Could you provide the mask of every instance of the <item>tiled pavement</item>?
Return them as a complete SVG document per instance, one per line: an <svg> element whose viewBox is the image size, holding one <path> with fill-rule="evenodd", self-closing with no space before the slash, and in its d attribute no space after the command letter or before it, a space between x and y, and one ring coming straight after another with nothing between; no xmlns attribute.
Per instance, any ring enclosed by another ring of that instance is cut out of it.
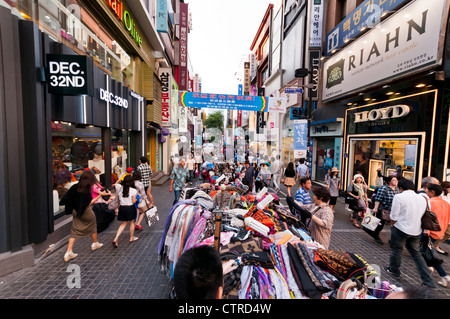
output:
<svg viewBox="0 0 450 319"><path fill-rule="evenodd" d="M151 228L144 224L144 230L136 233L140 240L133 243L128 243L128 229L125 230L120 239L119 248L114 248L111 244L118 226L118 221L113 222L107 230L99 234L99 241L104 243L104 247L96 251L90 251L90 238L76 240L74 251L80 255L69 262L64 262L63 257L66 248L65 244L59 249L46 256L33 267L0 278L0 299L161 299L167 299L171 288L167 276L160 271L158 256L156 252L166 217L170 209L173 199L173 194L168 192L168 183L162 186L154 186L151 190L160 213L160 221ZM339 201L329 249L349 251L360 254L370 263L381 267L388 264L390 251L388 243L390 232L387 226L380 236L384 241L385 245L379 245L361 229L354 228L348 220L348 213L344 208L343 203ZM380 274L383 279L400 286L408 284L420 284L420 278L411 257L405 250L403 255L402 276L398 279L392 277L381 270ZM70 267L76 267L80 274L79 280L80 288L69 288L68 283L73 283L73 273ZM442 298L450 298L450 288L438 287L437 294ZM444 268L450 271L450 257L446 256L444 260ZM450 253L450 246L443 243L442 248ZM433 277L437 283L438 276L434 273Z"/></svg>

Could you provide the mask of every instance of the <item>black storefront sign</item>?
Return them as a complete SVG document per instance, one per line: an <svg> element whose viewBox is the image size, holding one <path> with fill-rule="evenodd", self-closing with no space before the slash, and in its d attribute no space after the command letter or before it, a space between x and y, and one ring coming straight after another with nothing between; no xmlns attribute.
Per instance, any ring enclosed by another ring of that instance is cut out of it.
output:
<svg viewBox="0 0 450 319"><path fill-rule="evenodd" d="M49 94L64 95L86 95L93 96L94 92L93 79L93 60L88 58L87 56L55 54L47 54L46 79L48 86L48 90Z"/></svg>

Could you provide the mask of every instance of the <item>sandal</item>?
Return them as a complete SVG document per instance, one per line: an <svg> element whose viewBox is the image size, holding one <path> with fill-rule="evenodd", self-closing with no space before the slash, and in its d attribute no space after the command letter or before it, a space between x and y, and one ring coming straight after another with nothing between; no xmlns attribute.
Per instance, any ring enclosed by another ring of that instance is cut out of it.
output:
<svg viewBox="0 0 450 319"><path fill-rule="evenodd" d="M358 224L353 224L353 226L357 228L361 228L362 227Z"/></svg>
<svg viewBox="0 0 450 319"><path fill-rule="evenodd" d="M112 243L115 248L118 248L118 242L117 241L113 241Z"/></svg>
<svg viewBox="0 0 450 319"><path fill-rule="evenodd" d="M134 242L138 240L138 237L132 237L134 238L130 239L130 243Z"/></svg>

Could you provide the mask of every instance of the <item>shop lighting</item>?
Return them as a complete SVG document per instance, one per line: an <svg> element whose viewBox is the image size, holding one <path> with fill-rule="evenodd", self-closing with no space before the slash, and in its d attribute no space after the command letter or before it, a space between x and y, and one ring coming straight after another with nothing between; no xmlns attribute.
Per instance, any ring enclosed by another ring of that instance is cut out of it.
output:
<svg viewBox="0 0 450 319"><path fill-rule="evenodd" d="M416 84L416 88L421 88L426 86L427 85L422 83L417 85Z"/></svg>
<svg viewBox="0 0 450 319"><path fill-rule="evenodd" d="M370 98L366 98L366 99L363 100L365 101L370 101L371 99Z"/></svg>
<svg viewBox="0 0 450 319"><path fill-rule="evenodd" d="M385 94L387 95L392 95L396 92L389 92L387 93Z"/></svg>

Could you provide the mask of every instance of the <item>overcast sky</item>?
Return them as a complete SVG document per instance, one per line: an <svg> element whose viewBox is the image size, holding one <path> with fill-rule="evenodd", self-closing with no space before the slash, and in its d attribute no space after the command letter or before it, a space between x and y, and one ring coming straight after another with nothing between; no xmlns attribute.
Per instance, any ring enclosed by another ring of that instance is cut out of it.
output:
<svg viewBox="0 0 450 319"><path fill-rule="evenodd" d="M202 92L209 93L238 94L238 83L235 74L239 69L239 65L243 54L248 53L251 45L269 4L274 2L270 0L184 0L189 4L189 8L192 13L192 19L193 29L189 35L189 53L194 73L198 73L202 80Z"/></svg>

